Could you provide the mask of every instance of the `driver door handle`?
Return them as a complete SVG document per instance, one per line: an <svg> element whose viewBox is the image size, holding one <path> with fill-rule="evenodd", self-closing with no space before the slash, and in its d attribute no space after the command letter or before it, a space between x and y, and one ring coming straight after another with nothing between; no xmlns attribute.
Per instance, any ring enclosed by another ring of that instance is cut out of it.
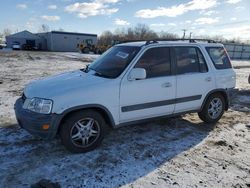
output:
<svg viewBox="0 0 250 188"><path fill-rule="evenodd" d="M211 77L207 77L206 79L205 77L205 81L209 82L213 80L212 79Z"/></svg>

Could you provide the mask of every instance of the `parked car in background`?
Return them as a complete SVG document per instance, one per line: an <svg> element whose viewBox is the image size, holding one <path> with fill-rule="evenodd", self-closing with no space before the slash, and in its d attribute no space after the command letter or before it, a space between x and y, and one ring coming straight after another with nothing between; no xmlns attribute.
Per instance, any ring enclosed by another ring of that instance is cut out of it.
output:
<svg viewBox="0 0 250 188"><path fill-rule="evenodd" d="M15 106L16 117L19 125L31 133L49 140L59 134L63 143L68 150L79 153L95 149L101 142L109 128L115 128L148 120L154 118L174 116L191 112L197 112L201 120L207 123L216 123L229 108L230 92L235 87L236 77L229 58L223 45L212 41L201 42L195 39L190 40L168 41L159 40L124 43L113 46L89 66L83 69L46 78L27 85L21 98L16 101Z"/></svg>
<svg viewBox="0 0 250 188"><path fill-rule="evenodd" d="M12 45L12 49L15 50L21 50L21 46L20 43L16 42L15 41Z"/></svg>

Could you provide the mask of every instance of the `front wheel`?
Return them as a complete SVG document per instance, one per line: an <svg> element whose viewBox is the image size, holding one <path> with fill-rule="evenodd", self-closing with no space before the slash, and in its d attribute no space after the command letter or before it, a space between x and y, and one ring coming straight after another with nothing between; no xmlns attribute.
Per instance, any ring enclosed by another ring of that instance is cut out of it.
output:
<svg viewBox="0 0 250 188"><path fill-rule="evenodd" d="M80 153L89 151L94 149L100 145L102 141L107 130L107 126L105 121L102 116L98 112L90 110L76 112L68 118L66 120L61 126L60 131L60 135L63 145L70 151L74 153Z"/></svg>
<svg viewBox="0 0 250 188"><path fill-rule="evenodd" d="M90 50L88 47L86 47L82 49L82 53L89 54Z"/></svg>
<svg viewBox="0 0 250 188"><path fill-rule="evenodd" d="M212 94L214 95L209 96L201 112L198 113L200 119L207 123L216 123L221 118L224 113L225 109L225 100L223 96L219 94Z"/></svg>

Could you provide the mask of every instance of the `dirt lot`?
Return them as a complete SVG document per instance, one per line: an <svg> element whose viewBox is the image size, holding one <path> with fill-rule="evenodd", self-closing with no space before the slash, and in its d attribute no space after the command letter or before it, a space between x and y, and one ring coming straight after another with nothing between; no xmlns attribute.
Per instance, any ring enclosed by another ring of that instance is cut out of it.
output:
<svg viewBox="0 0 250 188"><path fill-rule="evenodd" d="M125 127L112 131L97 150L84 154L72 154L66 151L58 139L47 142L31 136L26 131L19 128L14 117L13 105L15 101L22 92L23 87L32 80L66 71L78 69L83 67L98 56L92 55L84 55L76 53L20 52L0 52L0 160L0 187L28 187L32 184L42 179L48 179L58 183L63 187L164 187L233 187L238 188L250 187L250 86L247 82L247 77L250 72L250 61L234 61L233 64L237 73L237 88L235 92L231 108L215 126L202 123L196 114L191 114L180 117L160 120L144 124Z"/></svg>

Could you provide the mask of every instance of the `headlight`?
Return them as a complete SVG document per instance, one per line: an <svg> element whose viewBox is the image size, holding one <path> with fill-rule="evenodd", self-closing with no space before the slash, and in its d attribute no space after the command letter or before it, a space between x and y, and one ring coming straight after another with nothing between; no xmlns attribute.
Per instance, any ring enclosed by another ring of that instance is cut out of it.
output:
<svg viewBox="0 0 250 188"><path fill-rule="evenodd" d="M45 114L49 114L51 112L53 103L52 100L38 98L34 98L30 99L27 98L24 103L23 106L24 109L26 109L30 110L34 112Z"/></svg>

